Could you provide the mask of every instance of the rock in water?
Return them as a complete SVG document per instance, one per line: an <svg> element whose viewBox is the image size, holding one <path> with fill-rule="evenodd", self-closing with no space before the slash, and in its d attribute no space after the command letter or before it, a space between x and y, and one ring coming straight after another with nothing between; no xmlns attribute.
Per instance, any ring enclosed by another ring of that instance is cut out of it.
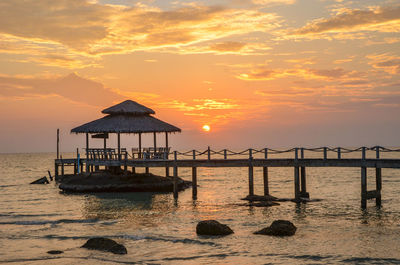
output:
<svg viewBox="0 0 400 265"><path fill-rule="evenodd" d="M228 235L234 233L232 229L226 225L214 220L205 220L199 222L196 227L196 233L199 235L211 235L215 236L224 235Z"/></svg>
<svg viewBox="0 0 400 265"><path fill-rule="evenodd" d="M99 237L97 238L91 238L81 247L84 248L98 250L102 251L111 252L115 254L127 254L127 249L121 244L119 244L113 240L107 238L103 238Z"/></svg>
<svg viewBox="0 0 400 265"><path fill-rule="evenodd" d="M39 179L30 183L31 184L49 184L49 182L47 178L45 177L43 177Z"/></svg>
<svg viewBox="0 0 400 265"><path fill-rule="evenodd" d="M51 254L61 254L64 252L60 250L51 250L46 253Z"/></svg>
<svg viewBox="0 0 400 265"><path fill-rule="evenodd" d="M290 236L294 235L297 229L295 225L289 221L285 220L277 220L272 223L270 227L267 227L259 231L255 232L254 233L254 234L258 234L276 236Z"/></svg>

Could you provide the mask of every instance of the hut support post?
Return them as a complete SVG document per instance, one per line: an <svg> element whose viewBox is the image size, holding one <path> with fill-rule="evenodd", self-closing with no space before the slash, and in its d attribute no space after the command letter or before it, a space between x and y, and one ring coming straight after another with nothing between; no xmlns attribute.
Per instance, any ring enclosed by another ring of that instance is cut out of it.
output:
<svg viewBox="0 0 400 265"><path fill-rule="evenodd" d="M154 152L156 152L157 144L156 132L153 132L154 144Z"/></svg>
<svg viewBox="0 0 400 265"><path fill-rule="evenodd" d="M178 169L176 161L177 161L177 153L178 152L174 151L174 161L173 178L173 193L174 199L177 199L178 197L178 185L177 181L178 173Z"/></svg>
<svg viewBox="0 0 400 265"><path fill-rule="evenodd" d="M141 143L142 145L141 140L141 133L139 133L138 136L139 139L138 140L139 144L138 142L139 153L139 157L137 158L141 159L142 157L142 153L141 155L142 151L142 148Z"/></svg>
<svg viewBox="0 0 400 265"><path fill-rule="evenodd" d="M269 195L269 191L268 174L268 167L263 167L263 178L264 192L264 196L268 196ZM269 159L268 158L268 148L265 148L264 151L265 156L265 160Z"/></svg>
<svg viewBox="0 0 400 265"><path fill-rule="evenodd" d="M55 174L54 172L55 176L56 181L57 180L59 175L58 170L58 165L56 161L55 163Z"/></svg>
<svg viewBox="0 0 400 265"><path fill-rule="evenodd" d="M253 161L252 153L252 149L249 149L249 165L248 169L249 171L248 175L249 181L249 196L253 196L254 194L254 183L253 166L252 159Z"/></svg>
<svg viewBox="0 0 400 265"><path fill-rule="evenodd" d="M89 171L89 166L88 162L89 158L89 135L90 134L86 133L86 173L90 172Z"/></svg>
<svg viewBox="0 0 400 265"><path fill-rule="evenodd" d="M196 167L192 167L192 196L193 200L196 200L197 198L197 169Z"/></svg>
<svg viewBox="0 0 400 265"><path fill-rule="evenodd" d="M164 159L168 160L169 158L169 151L168 136L168 132L165 132L165 145L166 147L164 155ZM165 170L166 174L165 172L166 177L169 177L169 167L166 167Z"/></svg>
<svg viewBox="0 0 400 265"><path fill-rule="evenodd" d="M117 135L118 147L118 160L121 160L121 154L120 139L120 134L118 131Z"/></svg>
<svg viewBox="0 0 400 265"><path fill-rule="evenodd" d="M365 167L361 167L361 207L362 209L366 209L367 205L367 168Z"/></svg>

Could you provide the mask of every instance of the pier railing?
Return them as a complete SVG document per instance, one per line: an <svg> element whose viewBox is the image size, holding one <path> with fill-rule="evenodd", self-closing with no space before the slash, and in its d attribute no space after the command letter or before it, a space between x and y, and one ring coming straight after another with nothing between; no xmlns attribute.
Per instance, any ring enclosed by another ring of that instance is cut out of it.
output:
<svg viewBox="0 0 400 265"><path fill-rule="evenodd" d="M342 159L344 154L348 158L349 158L348 154L358 154L358 158L365 159L370 158L381 159L381 153L393 153L397 152L400 153L400 148L388 148L380 146L374 146L372 147L361 147L352 149L340 147L331 148L329 147L307 148L293 148L282 150L278 150L269 148L257 149L252 149L252 148L240 151L234 151L227 149L216 151L209 148L203 151L191 150L184 152L176 151L169 153L173 156L174 160L185 159L209 159L207 160L216 159L242 159L246 157L251 158L267 159L276 155L284 154L285 158L302 159L309 158L338 159ZM311 157L305 154L314 154L322 154L319 156L312 155Z"/></svg>

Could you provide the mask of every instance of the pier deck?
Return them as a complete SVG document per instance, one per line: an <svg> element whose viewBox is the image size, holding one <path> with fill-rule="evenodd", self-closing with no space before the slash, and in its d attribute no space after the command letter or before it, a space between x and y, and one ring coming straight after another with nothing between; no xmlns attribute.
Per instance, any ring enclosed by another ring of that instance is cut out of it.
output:
<svg viewBox="0 0 400 265"><path fill-rule="evenodd" d="M227 150L222 150L218 152L210 150L210 148L203 152L195 151L166 153L163 158L147 159L129 158L129 155L120 156L120 155L109 158L102 156L97 157L89 156L89 159L79 159L75 158L67 159L55 159L55 174L57 177L59 166L64 173L64 166L74 166L74 173L79 172L78 164L82 173L84 167L88 172L98 169L102 166L107 167L123 167L125 171L130 166L133 171L137 168L144 167L148 173L148 168L155 167L165 167L167 177L169 174L169 168L174 168L174 176L178 176L178 168L185 167L192 167L193 194L193 198L197 198L197 167L247 167L249 170L249 195L254 195L254 176L253 171L254 167L263 167L264 195L269 195L268 178L268 167L294 167L294 189L295 201L299 201L309 196L306 190L306 167L355 167L361 169L361 204L362 208L366 208L366 203L367 199L375 198L377 207L381 205L381 196L382 182L381 169L384 168L400 169L400 158L381 158L381 152L400 152L400 149L390 149L378 146L370 148L363 147L352 150L343 148L326 148L328 147L310 149L302 148L293 148L288 150L280 151L265 148L260 150L248 149L241 152L234 152ZM376 190L367 191L367 168L376 168ZM310 152L319 152L323 153L323 158L305 158L305 151ZM354 152L362 153L360 158L342 158L343 154L353 153ZM271 155L279 155L285 153L293 153L293 158L270 158ZM373 151L375 158L367 158L367 151ZM174 198L178 197L177 188L174 191ZM328 157L333 152L336 158ZM258 154L264 157L260 158L253 157ZM233 156L240 156L240 158L230 158ZM172 154L174 159L168 159Z"/></svg>

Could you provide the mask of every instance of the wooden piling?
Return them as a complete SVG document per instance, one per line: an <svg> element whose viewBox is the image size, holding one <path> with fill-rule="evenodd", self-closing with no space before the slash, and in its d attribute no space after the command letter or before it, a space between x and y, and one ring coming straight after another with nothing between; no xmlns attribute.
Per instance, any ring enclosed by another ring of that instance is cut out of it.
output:
<svg viewBox="0 0 400 265"><path fill-rule="evenodd" d="M303 165L301 168L300 166L300 179L301 177L300 186L301 184L300 196L303 198L309 198L309 194L307 193L306 182L306 169ZM304 148L301 148L301 159L304 159Z"/></svg>
<svg viewBox="0 0 400 265"><path fill-rule="evenodd" d="M268 174L268 167L263 167L263 178L264 192L264 196L268 196L269 195L269 191Z"/></svg>
<svg viewBox="0 0 400 265"><path fill-rule="evenodd" d="M300 167L296 166L294 168L294 189L295 197L295 201L298 202L300 201L300 187L299 172L299 168Z"/></svg>
<svg viewBox="0 0 400 265"><path fill-rule="evenodd" d="M196 167L192 167L192 196L193 200L196 200L197 198L197 169Z"/></svg>
<svg viewBox="0 0 400 265"><path fill-rule="evenodd" d="M252 159L253 161L252 153L252 149L249 149L249 165L248 169L249 173L248 172L249 184L249 196L253 196L254 194L254 183L253 166Z"/></svg>
<svg viewBox="0 0 400 265"><path fill-rule="evenodd" d="M361 208L364 209L367 207L367 168L365 167L361 167Z"/></svg>
<svg viewBox="0 0 400 265"><path fill-rule="evenodd" d="M376 167L376 205L377 207L381 207L381 195L382 183L382 179L381 168ZM376 148L376 158L379 159L380 159L380 156L379 151L380 147L378 145Z"/></svg>
<svg viewBox="0 0 400 265"><path fill-rule="evenodd" d="M59 131L61 130L57 129L57 159L59 159Z"/></svg>
<svg viewBox="0 0 400 265"><path fill-rule="evenodd" d="M263 180L264 192L264 196L268 196L269 194L269 188L268 171L268 167L263 167ZM265 159L268 159L268 150L266 147L264 150Z"/></svg>
<svg viewBox="0 0 400 265"><path fill-rule="evenodd" d="M174 199L177 199L178 197L178 186L177 182L178 172L178 168L176 163L177 159L177 153L178 152L174 151L174 162L175 160L173 171L173 189Z"/></svg>

